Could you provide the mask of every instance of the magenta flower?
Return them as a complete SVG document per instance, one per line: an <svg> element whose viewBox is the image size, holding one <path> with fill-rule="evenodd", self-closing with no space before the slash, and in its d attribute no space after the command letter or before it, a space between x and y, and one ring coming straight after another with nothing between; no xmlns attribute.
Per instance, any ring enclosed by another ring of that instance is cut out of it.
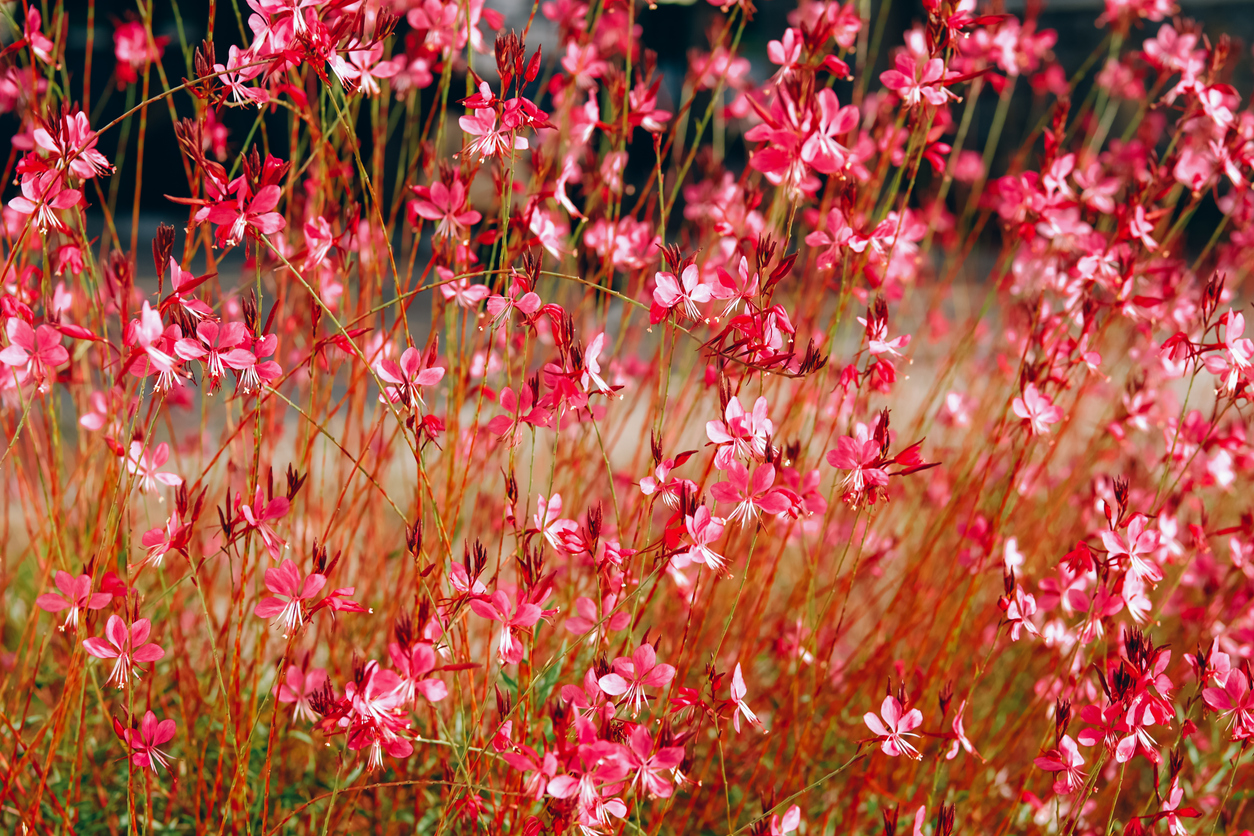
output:
<svg viewBox="0 0 1254 836"><path fill-rule="evenodd" d="M643 725L637 725L631 734L628 745L622 754L630 773L632 786L639 783L649 797L667 798L672 794L673 788L667 776L683 762L684 750L682 746L663 747L655 749L654 741L647 730Z"/></svg>
<svg viewBox="0 0 1254 836"><path fill-rule="evenodd" d="M85 573L75 577L64 571L57 571L54 576L55 584L60 593L45 593L37 597L35 604L46 612L55 613L68 608L67 618L60 629L78 628L80 610L98 610L108 605L114 596L107 592L91 593L91 577Z"/></svg>
<svg viewBox="0 0 1254 836"><path fill-rule="evenodd" d="M158 722L154 711L148 710L141 721L140 729L126 728L114 717L113 724L115 732L132 749L131 762L140 768L151 767L155 772L158 765L167 767L168 754L157 748L173 739L176 729L176 723L172 718Z"/></svg>
<svg viewBox="0 0 1254 836"><path fill-rule="evenodd" d="M247 187L241 184L235 198L219 202L209 209L206 217L209 222L219 225L216 234L216 246L229 247L237 245L249 231L258 237L280 231L285 227L286 223L282 215L274 211L283 193L278 185L267 185L258 190L257 194L249 199Z"/></svg>
<svg viewBox="0 0 1254 836"><path fill-rule="evenodd" d="M651 644L641 644L630 657L617 657L612 664L613 672L600 677L597 683L604 692L613 696L622 697L631 704L633 718L638 715L641 706L649 704L644 688L664 688L670 683L676 672L673 666L657 663L655 650Z"/></svg>
<svg viewBox="0 0 1254 836"><path fill-rule="evenodd" d="M1203 690L1203 699L1210 708L1229 718L1229 727L1235 726L1234 740L1254 736L1254 694L1244 672L1240 669L1233 669L1228 672L1223 688L1209 687Z"/></svg>
<svg viewBox="0 0 1254 836"><path fill-rule="evenodd" d="M728 481L717 483L710 490L715 499L721 502L736 503L736 507L726 519L731 520L739 519L743 525L756 518L760 511L774 515L786 511L791 505L786 496L772 487L775 480L775 467L768 463L757 466L751 477L745 465L733 460L728 467Z"/></svg>
<svg viewBox="0 0 1254 836"><path fill-rule="evenodd" d="M1054 792L1060 795L1071 794L1083 784L1085 774L1078 768L1086 762L1078 751L1075 741L1068 735L1063 735L1058 748L1049 750L1034 760L1035 765L1041 769L1059 774L1053 786Z"/></svg>
<svg viewBox="0 0 1254 836"><path fill-rule="evenodd" d="M283 630L285 638L304 624L308 616L304 602L309 601L325 586L327 580L324 575L315 573L303 578L295 563L289 559L282 562L279 567L267 569L265 573L265 586L276 596L262 599L254 608L254 615L267 619L276 619Z"/></svg>
<svg viewBox="0 0 1254 836"><path fill-rule="evenodd" d="M318 718L311 705L310 698L321 689L328 677L325 669L317 668L306 671L295 665L290 665L283 682L276 684L275 689L276 698L281 704L293 703L295 716L311 723L316 722Z"/></svg>
<svg viewBox="0 0 1254 836"><path fill-rule="evenodd" d="M889 695L884 698L878 718L872 711L864 714L864 722L876 735L881 744L881 750L884 754L894 757L904 754L915 759L921 759L922 755L905 737L918 737L910 731L922 724L922 714L917 708L904 713L901 703L894 697Z"/></svg>
<svg viewBox="0 0 1254 836"><path fill-rule="evenodd" d="M449 693L446 685L441 679L425 676L436 668L436 653L430 644L420 642L407 649L395 642L389 644L389 653L400 680L398 687L405 704L413 704L418 693L430 702L437 702L444 699Z"/></svg>
<svg viewBox="0 0 1254 836"><path fill-rule="evenodd" d="M509 596L503 590L498 590L488 597L471 599L470 607L478 615L487 619L499 621L502 625L501 633L498 643L498 660L501 665L518 663L523 658L525 651L523 644L514 638L512 631L517 628L530 628L538 622L542 614L541 606L532 603L520 602L516 608L512 608Z"/></svg>
<svg viewBox="0 0 1254 836"><path fill-rule="evenodd" d="M164 651L158 644L146 642L152 629L149 619L138 619L128 630L122 618L112 614L106 623L104 639L92 637L83 641L84 647L91 656L103 659L117 659L107 682L120 689L126 685L137 663L154 662L164 657Z"/></svg>
<svg viewBox="0 0 1254 836"><path fill-rule="evenodd" d="M6 331L10 344L0 351L0 361L6 365L27 371L41 382L41 391L48 391L45 379L53 368L69 362L69 353L61 343L61 334L51 325L41 325L35 330L24 320L19 317L11 317L6 324Z"/></svg>

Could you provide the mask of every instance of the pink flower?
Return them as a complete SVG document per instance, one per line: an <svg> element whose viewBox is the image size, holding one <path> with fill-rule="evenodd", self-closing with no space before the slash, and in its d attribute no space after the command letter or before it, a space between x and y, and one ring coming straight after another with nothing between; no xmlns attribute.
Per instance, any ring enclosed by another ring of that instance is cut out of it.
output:
<svg viewBox="0 0 1254 836"><path fill-rule="evenodd" d="M603 692L621 698L632 705L632 717L637 716L641 707L649 704L644 688L664 688L670 683L676 672L673 666L656 663L656 654L652 645L642 643L630 657L617 657L612 664L613 672L599 678L598 683Z"/></svg>
<svg viewBox="0 0 1254 836"><path fill-rule="evenodd" d="M231 45L228 51L228 60L226 65L214 64L213 69L221 81L231 91L234 104L262 107L269 101L269 91L264 87L249 87L244 83L254 80L265 71L265 66L259 63L251 50L241 51L238 46Z"/></svg>
<svg viewBox="0 0 1254 836"><path fill-rule="evenodd" d="M114 35L115 56L117 63L116 72L120 89L139 80L138 72L154 61L160 61L164 49L170 38L163 36L155 37L150 41L144 26L138 21L133 20L118 25Z"/></svg>
<svg viewBox="0 0 1254 836"><path fill-rule="evenodd" d="M859 112L855 105L840 106L836 95L830 88L823 88L815 95L819 106L818 125L801 146L800 158L817 171L830 174L847 168L850 162L850 149L835 139L850 133L858 126Z"/></svg>
<svg viewBox="0 0 1254 836"><path fill-rule="evenodd" d="M261 187L255 196L249 197L247 187L241 184L234 199L230 199L217 203L209 209L206 218L210 223L219 225L216 234L216 246L221 247L231 247L237 245L249 231L256 236L272 234L283 229L287 225L282 215L274 211L282 195L280 187L272 184Z"/></svg>
<svg viewBox="0 0 1254 836"><path fill-rule="evenodd" d="M114 717L113 724L115 731L132 750L131 763L140 768L151 767L155 773L157 766L167 767L168 754L156 748L172 740L176 731L176 722L172 719L167 719L158 723L155 713L149 709L143 717L138 731L132 728L126 728Z"/></svg>
<svg viewBox="0 0 1254 836"><path fill-rule="evenodd" d="M1155 226L1148 220L1145 209L1142 205L1137 204L1134 209L1132 217L1127 223L1128 235L1133 238L1140 240L1149 251L1157 249L1158 244L1151 236Z"/></svg>
<svg viewBox="0 0 1254 836"><path fill-rule="evenodd" d="M1033 595L1024 591L1021 585L1017 584L1012 594L1001 598L999 604L1005 614L1006 621L1010 624L1012 641L1018 641L1023 629L1032 635L1039 636L1039 631L1031 620L1031 616L1036 612L1036 603Z"/></svg>
<svg viewBox="0 0 1254 836"><path fill-rule="evenodd" d="M598 612L596 600L581 595L575 602L575 610L578 614L566 620L565 626L567 631L576 635L583 635L596 630L599 636L601 618ZM614 632L621 631L630 623L631 613L625 609L614 613L605 620L604 630ZM613 607L613 596L607 596L604 602L604 610L607 614Z"/></svg>
<svg viewBox="0 0 1254 836"><path fill-rule="evenodd" d="M68 209L79 204L83 197L81 191L64 188L62 175L55 170L50 169L40 172L29 172L21 176L21 195L10 200L9 207L18 213L24 215L32 215L34 223L41 233L47 233L49 229L67 231L66 227L55 213L56 210Z"/></svg>
<svg viewBox="0 0 1254 836"><path fill-rule="evenodd" d="M113 172L114 168L96 148L98 140L96 132L91 129L87 115L80 111L64 117L52 127L56 133L44 128L37 128L33 134L36 145L49 152L51 156L75 175L83 179L88 179ZM39 14L32 7L31 14Z"/></svg>
<svg viewBox="0 0 1254 836"><path fill-rule="evenodd" d="M420 406L425 406L421 392L422 388L435 385L444 377L445 369L438 366L425 366L422 354L417 348L411 346L402 353L399 365L395 362L387 359L381 359L375 363L375 371L380 379L389 385L380 396L380 403L390 402L417 411Z"/></svg>
<svg viewBox="0 0 1254 836"><path fill-rule="evenodd" d="M36 605L47 612L55 613L68 608L67 618L60 629L78 628L80 610L98 610L108 605L114 596L107 592L91 593L91 577L85 573L75 577L64 571L57 571L54 577L56 586L60 593L44 593L36 598Z"/></svg>
<svg viewBox="0 0 1254 836"><path fill-rule="evenodd" d="M196 328L197 339L180 339L175 345L175 353L184 360L199 360L209 381L210 394L218 389L228 367L237 371L245 371L257 362L254 354L241 346L250 340L245 324L239 322L223 323L206 320L199 323Z"/></svg>
<svg viewBox="0 0 1254 836"><path fill-rule="evenodd" d="M146 556L140 565L151 565L160 567L166 554L172 549L176 549L186 545L187 535L189 531L189 526L182 523L177 508L172 511L165 525L151 529L142 536L141 543L146 550Z"/></svg>
<svg viewBox="0 0 1254 836"><path fill-rule="evenodd" d="M1037 767L1050 772L1060 773L1053 786L1054 792L1060 795L1071 794L1083 784L1085 774L1078 768L1086 762L1078 751L1075 741L1068 735L1063 735L1058 748L1049 750L1033 761Z"/></svg>
<svg viewBox="0 0 1254 836"><path fill-rule="evenodd" d="M164 651L158 644L146 642L152 629L149 619L138 619L128 630L123 619L116 615L110 615L105 627L105 639L92 637L84 640L83 646L91 656L103 659L117 659L107 681L120 689L127 684L136 663L154 662L164 657Z"/></svg>
<svg viewBox="0 0 1254 836"><path fill-rule="evenodd" d="M675 556L677 560L703 564L718 573L722 573L725 561L724 557L711 549L709 544L719 539L724 532L725 521L712 515L706 506L700 505L693 514L685 515L685 526L692 543L691 549Z"/></svg>
<svg viewBox="0 0 1254 836"><path fill-rule="evenodd" d="M472 114L459 117L459 124L462 129L476 138L465 146L465 151L472 156L477 155L481 163L488 158L497 156L510 157L513 150L525 150L529 147L527 139L504 127L498 130L496 112L490 108L477 108Z"/></svg>
<svg viewBox="0 0 1254 836"><path fill-rule="evenodd" d="M10 344L0 352L0 363L27 371L42 383L52 368L69 362L69 353L61 344L61 334L51 325L41 325L34 331L27 322L19 317L11 317L6 324L6 331ZM45 382L41 391L47 391Z"/></svg>
<svg viewBox="0 0 1254 836"><path fill-rule="evenodd" d="M926 61L904 50L896 55L895 69L882 72L879 79L886 87L894 91L908 107L915 107L924 101L935 106L941 106L955 96L943 87L943 81L946 74L943 61L937 57Z"/></svg>
<svg viewBox="0 0 1254 836"><path fill-rule="evenodd" d="M265 573L265 586L276 596L262 599L254 608L254 616L267 619L277 619L277 624L283 629L285 637L303 626L308 616L306 601L311 601L325 585L327 580L323 574L314 573L304 578L295 563L291 559L282 561L279 567L267 569Z"/></svg>
<svg viewBox="0 0 1254 836"><path fill-rule="evenodd" d="M54 43L41 32L41 25L42 21L40 11L31 5L27 11L24 32L25 38L35 56L41 61L51 65L54 61L53 49L54 51Z"/></svg>
<svg viewBox="0 0 1254 836"><path fill-rule="evenodd" d="M409 203L410 221L416 223L417 218L438 222L433 234L435 238L454 238L460 243L464 243L466 228L480 221L482 216L478 211L466 207L467 199L467 189L460 179L454 178L450 186L446 186L443 181L436 181L430 187L418 186L410 187L417 197Z"/></svg>
<svg viewBox="0 0 1254 836"><path fill-rule="evenodd" d="M881 443L870 436L864 425L859 424L856 437L842 436L837 441L837 447L827 453L826 460L831 466L848 472L842 481L841 486L846 496L856 503L868 489L882 488L888 484L889 474L884 468Z"/></svg>
<svg viewBox="0 0 1254 836"><path fill-rule="evenodd" d="M774 515L788 510L791 504L787 497L773 486L775 479L775 467L768 463L757 466L751 477L747 468L738 461L732 461L728 468L728 481L717 483L710 490L715 499L722 502L737 503L732 513L728 516L729 520L738 519L744 524L756 519L759 511Z"/></svg>
<svg viewBox="0 0 1254 836"><path fill-rule="evenodd" d="M731 697L735 706L735 711L733 715L733 726L738 734L740 730L740 719L742 715L748 723L757 727L765 733L765 727L759 718L748 706L744 699L747 694L747 689L743 678L741 665L738 661L734 670L730 691Z"/></svg>
<svg viewBox="0 0 1254 836"><path fill-rule="evenodd" d="M328 677L325 669L317 668L306 671L295 665L290 665L283 682L276 684L275 691L277 700L281 703L292 703L295 716L310 723L316 722L318 718L311 705L310 698L321 689Z"/></svg>
<svg viewBox="0 0 1254 836"><path fill-rule="evenodd" d="M182 307L184 311L196 321L213 317L213 310L204 302L190 295L190 291L204 282L210 275L196 277L190 272L182 270L178 262L171 256L168 269L173 292L160 301L159 311L163 314L176 304Z"/></svg>
<svg viewBox="0 0 1254 836"><path fill-rule="evenodd" d="M534 603L522 602L512 608L509 596L503 590L498 590L490 596L471 600L470 605L472 610L482 617L500 622L502 626L501 633L498 643L498 660L501 665L519 663L525 654L524 644L513 637L512 630L519 628L530 628L538 622L542 614L542 608Z"/></svg>
<svg viewBox="0 0 1254 836"><path fill-rule="evenodd" d="M914 709L904 713L902 705L895 697L888 695L883 700L878 718L873 712L866 712L863 718L865 723L876 735L881 744L881 752L894 758L903 754L915 759L921 759L922 755L915 747L903 738L908 737L918 737L910 731L922 724L922 715L920 710Z"/></svg>
<svg viewBox="0 0 1254 836"><path fill-rule="evenodd" d="M1223 688L1209 687L1203 690L1203 699L1210 708L1229 718L1229 728L1234 727L1234 740L1254 736L1254 694L1244 672L1240 669L1234 668L1228 672Z"/></svg>
<svg viewBox="0 0 1254 836"><path fill-rule="evenodd" d="M436 668L436 655L431 645L420 641L407 649L394 642L389 644L389 654L400 678L398 688L405 704L413 704L418 693L430 702L437 702L444 699L448 694L447 685L438 678L424 676Z"/></svg>
<svg viewBox="0 0 1254 836"><path fill-rule="evenodd" d="M1163 579L1162 570L1151 557L1158 549L1160 536L1158 530L1146 529L1148 519L1144 514L1136 513L1128 521L1125 534L1121 534L1116 531L1101 531L1101 537L1111 559L1127 558L1129 576L1141 581L1146 581L1155 584Z"/></svg>
<svg viewBox="0 0 1254 836"><path fill-rule="evenodd" d="M653 739L643 725L637 725L631 733L628 744L623 753L624 759L632 777L631 781L632 785L639 783L649 797L668 798L672 793L673 788L667 776L682 763L684 756L683 746L662 747L655 750Z"/></svg>
<svg viewBox="0 0 1254 836"><path fill-rule="evenodd" d="M537 497L537 510L533 518L536 528L554 548L560 551L566 551L564 539L567 535L576 532L578 527L574 520L560 518L563 502L560 493L555 493L547 499L543 496Z"/></svg>
<svg viewBox="0 0 1254 836"><path fill-rule="evenodd" d="M176 474L157 470L169 460L169 445L164 442L157 445L155 449L147 449L141 441L131 441L126 462L127 471L137 476L137 480L141 493L155 490L158 483L170 486L182 485L183 479Z"/></svg>
<svg viewBox="0 0 1254 836"><path fill-rule="evenodd" d="M440 291L445 300L455 302L459 307L467 309L474 308L488 296L491 290L485 285L472 285L466 277L454 280L447 280L439 286Z"/></svg>
<svg viewBox="0 0 1254 836"><path fill-rule="evenodd" d="M976 751L970 740L966 737L963 722L963 717L967 701L963 700L959 706L951 725L954 736L954 740L949 751L946 755L946 760L951 760L956 757L960 748L978 758L982 763L986 760Z"/></svg>
<svg viewBox="0 0 1254 836"><path fill-rule="evenodd" d="M680 278L669 272L657 272L655 276L656 285L653 294L655 314L651 317L655 322L661 320L661 316L678 306L682 306L681 313L691 319L695 320L701 318L696 304L707 302L712 298L711 289L702 281L699 268L693 263L683 269Z"/></svg>
<svg viewBox="0 0 1254 836"><path fill-rule="evenodd" d="M801 820L801 814L799 805L792 805L784 814L782 818L777 814L771 816L769 831L769 836L784 836L798 830Z"/></svg>
<svg viewBox="0 0 1254 836"><path fill-rule="evenodd" d="M1025 386L1022 397L1014 399L1012 405L1015 414L1029 423L1032 434L1044 434L1049 432L1049 426L1062 420L1064 416L1063 410L1057 406L1046 396L1039 392L1035 384L1030 383Z"/></svg>
<svg viewBox="0 0 1254 836"><path fill-rule="evenodd" d="M290 511L290 501L284 496L275 497L266 502L263 497L260 485L257 485L252 505L241 504L241 495L237 493L236 500L237 509L241 512L249 528L257 530L272 559L279 560L286 545L284 540L278 536L269 523L285 516Z"/></svg>
<svg viewBox="0 0 1254 836"><path fill-rule="evenodd" d="M768 418L769 401L760 395L755 402L751 413L745 411L737 396L731 396L724 410L724 421L712 420L706 423L707 438L717 446L714 466L727 470L734 456L747 460L752 458L761 459L765 456L767 440L774 432L774 423Z"/></svg>

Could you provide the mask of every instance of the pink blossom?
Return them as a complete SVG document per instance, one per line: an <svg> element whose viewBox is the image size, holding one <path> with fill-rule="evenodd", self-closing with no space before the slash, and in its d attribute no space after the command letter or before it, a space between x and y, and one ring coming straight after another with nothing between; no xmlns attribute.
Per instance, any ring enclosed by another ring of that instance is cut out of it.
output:
<svg viewBox="0 0 1254 836"><path fill-rule="evenodd" d="M903 754L915 759L921 759L921 753L904 738L920 736L910 731L922 724L922 713L916 708L904 713L902 704L894 697L888 694L883 700L879 716L872 712L865 713L863 720L880 741L881 752L894 758Z"/></svg>
<svg viewBox="0 0 1254 836"><path fill-rule="evenodd" d="M617 657L612 664L613 672L600 677L597 683L605 693L622 698L631 705L633 718L638 715L640 708L649 704L644 688L665 688L675 676L675 668L670 665L657 663L654 648L649 644L641 644L630 657Z"/></svg>
<svg viewBox="0 0 1254 836"><path fill-rule="evenodd" d="M60 593L44 593L36 598L36 605L45 611L54 613L66 609L70 610L60 630L70 628L77 629L80 611L85 610L98 610L108 605L114 596L104 591L95 593L91 592L92 578L85 573L76 577L67 572L58 570L54 576L56 586Z"/></svg>
<svg viewBox="0 0 1254 836"><path fill-rule="evenodd" d="M1012 404L1014 413L1029 424L1032 434L1044 434L1049 432L1049 426L1062 420L1065 414L1061 408L1053 404L1048 397L1040 392L1035 384L1029 383L1024 388L1022 397L1015 398Z"/></svg>
<svg viewBox="0 0 1254 836"><path fill-rule="evenodd" d="M82 644L90 655L103 659L116 659L115 663L107 682L120 689L126 686L137 663L154 662L164 657L164 651L158 644L146 642L152 629L149 619L137 619L129 629L118 615L111 615L106 623L104 639L92 637L84 640Z"/></svg>

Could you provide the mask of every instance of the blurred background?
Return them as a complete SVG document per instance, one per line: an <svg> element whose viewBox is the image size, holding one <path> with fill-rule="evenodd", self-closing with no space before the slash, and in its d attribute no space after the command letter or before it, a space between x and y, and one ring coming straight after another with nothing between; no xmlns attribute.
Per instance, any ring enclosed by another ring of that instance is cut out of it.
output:
<svg viewBox="0 0 1254 836"><path fill-rule="evenodd" d="M118 179L116 206L130 208L137 197L140 204L140 254L144 253L158 221L185 225L187 211L165 199L166 194L186 196L189 192L168 108L164 104L149 108L141 194L134 195L134 165L137 132L109 131L98 147L112 161L119 156L118 142L127 140L126 173ZM89 4L84 0L68 0L63 4L71 24L67 36L67 68L76 94L81 86L90 41L92 56L90 114L95 128L117 117L137 100L138 84L124 91L116 84L113 33L119 24L139 18L134 0L97 0L93 38L87 28ZM663 83L658 106L675 111L693 52L709 49L709 30L725 14L705 0L686 3L661 3L655 8L639 8L640 45L655 52ZM1038 28L1058 32L1053 54L1068 74L1081 66L1107 35L1096 23L1104 5L1096 0L1054 0L1046 5L1006 0L1004 10L1018 15L1037 14ZM1230 36L1240 66L1231 80L1245 96L1251 89L1250 45L1254 42L1254 4L1248 0L1189 0L1180 3L1180 16L1196 20L1213 41L1223 34ZM172 85L192 74L185 65L179 42L194 46L206 36L210 3L200 0L164 0L152 4L154 34L169 39L162 62ZM767 42L780 37L796 4L782 0L762 0L743 37L741 53L751 61L753 78L760 83L775 71L767 59ZM872 21L885 21L880 60L873 76L888 67L888 54L910 27L927 19L921 0L865 0ZM215 41L218 61L224 61L230 44L241 45L250 9L244 0L216 2ZM1045 101L1016 95L1001 145L1006 154L1014 151L1016 130L1025 134ZM250 108L222 108L221 120L227 129L230 159L240 150L257 113ZM537 12L528 37L529 47L543 46L546 61L560 60L555 25ZM639 182L650 174L653 160L650 138L638 130L626 179ZM986 87L978 107L968 147L981 148L992 121L997 97ZM524 29L533 7L522 0L488 0L488 6L505 14L505 29ZM19 36L24 6L11 2L0 4L0 40L7 44ZM7 151L9 172L19 151L12 139L23 130L14 112L0 113L0 140ZM266 116L270 148L284 159L290 154L284 143L286 113L280 109ZM724 163L735 171L744 166L747 150L733 129L726 148ZM131 212L120 210L116 225L120 240L129 240ZM102 217L89 190L91 232L103 230ZM1154 35L1160 24L1150 24L1131 35L1133 46ZM179 118L193 115L185 94L174 98ZM12 174L2 187L5 202L18 193ZM435 95L435 85L421 91L423 116ZM844 103L852 84L843 81L834 88ZM702 113L709 98L698 96L693 109ZM368 147L369 134L363 117L359 135ZM475 62L478 71L490 71L491 59ZM994 160L991 176L1002 174L1001 160ZM1218 211L1211 202L1206 211L1217 223ZM154 72L151 92L161 88ZM1208 225L1204 213L1195 228ZM141 272L148 259L139 258Z"/></svg>

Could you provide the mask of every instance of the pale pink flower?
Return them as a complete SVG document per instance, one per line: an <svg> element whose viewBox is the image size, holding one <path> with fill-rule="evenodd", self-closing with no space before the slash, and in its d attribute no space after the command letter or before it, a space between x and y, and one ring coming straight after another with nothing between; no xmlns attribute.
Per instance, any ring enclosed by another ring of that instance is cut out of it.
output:
<svg viewBox="0 0 1254 836"><path fill-rule="evenodd" d="M894 757L904 754L915 759L921 759L922 754L904 738L920 736L910 731L922 724L921 710L913 709L905 713L901 704L895 697L888 695L883 700L879 716L872 712L865 713L863 719L866 724L877 736L884 754Z"/></svg>

